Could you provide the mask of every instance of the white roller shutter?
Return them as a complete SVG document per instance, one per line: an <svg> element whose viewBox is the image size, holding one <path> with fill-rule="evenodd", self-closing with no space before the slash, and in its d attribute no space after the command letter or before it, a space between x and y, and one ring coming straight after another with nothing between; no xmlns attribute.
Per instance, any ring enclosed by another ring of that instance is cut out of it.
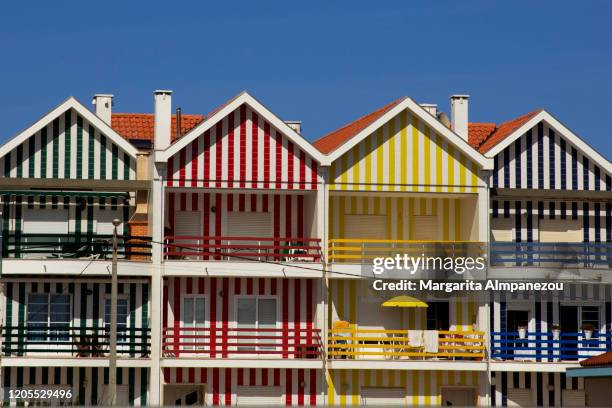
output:
<svg viewBox="0 0 612 408"><path fill-rule="evenodd" d="M525 389L517 388L509 388L507 396L507 406L524 407L531 407L536 405L533 401L532 390L529 388Z"/></svg>
<svg viewBox="0 0 612 408"><path fill-rule="evenodd" d="M365 215L345 214L345 238L350 239L388 239L387 218L385 215Z"/></svg>
<svg viewBox="0 0 612 408"><path fill-rule="evenodd" d="M269 212L230 212L227 214L226 235L230 237L250 237L273 238L273 223L272 214Z"/></svg>
<svg viewBox="0 0 612 408"><path fill-rule="evenodd" d="M104 210L98 209L96 215L96 223L97 221L96 230L97 234L104 235L113 235L113 227L112 221L117 218L123 222L123 216L121 208L113 211L108 207ZM123 234L123 224L118 229L118 234L121 235Z"/></svg>
<svg viewBox="0 0 612 408"><path fill-rule="evenodd" d="M278 406L283 405L282 396L280 387L266 386L239 386L237 390L237 406Z"/></svg>
<svg viewBox="0 0 612 408"><path fill-rule="evenodd" d="M174 236L201 236L202 224L200 220L200 212L183 211L179 211L175 213Z"/></svg>
<svg viewBox="0 0 612 408"><path fill-rule="evenodd" d="M513 242L514 238L514 220L511 218L493 218L491 221L491 238L493 242Z"/></svg>
<svg viewBox="0 0 612 408"><path fill-rule="evenodd" d="M68 226L69 215L68 210L60 209L33 209L25 208L23 211L23 234L38 234L42 233L47 234L68 234Z"/></svg>
<svg viewBox="0 0 612 408"><path fill-rule="evenodd" d="M403 406L406 402L404 389L397 387L363 387L361 390L361 396L363 405L378 406L388 405L391 406Z"/></svg>
<svg viewBox="0 0 612 408"><path fill-rule="evenodd" d="M539 238L540 242L548 242L552 243L559 242L564 242L579 243L583 241L583 232L581 220L565 219L549 219L545 218L539 220Z"/></svg>
<svg viewBox="0 0 612 408"><path fill-rule="evenodd" d="M582 407L586 406L585 401L585 394L584 390L570 390L564 389L566 390L562 390L562 407Z"/></svg>
<svg viewBox="0 0 612 408"><path fill-rule="evenodd" d="M424 241L435 241L440 239L438 220L437 216L413 216L413 223L414 239Z"/></svg>

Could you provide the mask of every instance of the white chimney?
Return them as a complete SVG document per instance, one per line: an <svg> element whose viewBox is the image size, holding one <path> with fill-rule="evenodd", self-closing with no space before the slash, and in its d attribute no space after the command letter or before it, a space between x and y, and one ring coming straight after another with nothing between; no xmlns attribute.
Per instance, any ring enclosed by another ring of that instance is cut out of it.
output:
<svg viewBox="0 0 612 408"><path fill-rule="evenodd" d="M92 100L92 104L95 105L95 112L97 116L107 124L111 127L112 108L114 95L110 94L95 94Z"/></svg>
<svg viewBox="0 0 612 408"><path fill-rule="evenodd" d="M436 117L437 117L437 104L427 103L424 103L420 104L420 106L433 116Z"/></svg>
<svg viewBox="0 0 612 408"><path fill-rule="evenodd" d="M171 110L172 106L171 101L172 90L156 90L154 94L154 146L155 150L163 150L170 146L171 140Z"/></svg>
<svg viewBox="0 0 612 408"><path fill-rule="evenodd" d="M294 120L290 121L285 121L285 122L290 128L296 132L296 133L301 134L301 132L302 122L298 120Z"/></svg>
<svg viewBox="0 0 612 408"><path fill-rule="evenodd" d="M453 131L463 138L464 140L468 141L468 103L469 95L451 95L450 99L451 105L451 124Z"/></svg>

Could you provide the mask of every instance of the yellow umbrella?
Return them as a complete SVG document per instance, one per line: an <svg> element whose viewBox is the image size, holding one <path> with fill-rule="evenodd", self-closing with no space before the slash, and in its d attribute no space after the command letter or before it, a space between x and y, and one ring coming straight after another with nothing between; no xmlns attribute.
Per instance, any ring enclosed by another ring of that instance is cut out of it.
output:
<svg viewBox="0 0 612 408"><path fill-rule="evenodd" d="M424 308L428 307L427 303L413 297L405 295L400 295L402 296L397 296L390 299L381 304L384 307L407 307Z"/></svg>

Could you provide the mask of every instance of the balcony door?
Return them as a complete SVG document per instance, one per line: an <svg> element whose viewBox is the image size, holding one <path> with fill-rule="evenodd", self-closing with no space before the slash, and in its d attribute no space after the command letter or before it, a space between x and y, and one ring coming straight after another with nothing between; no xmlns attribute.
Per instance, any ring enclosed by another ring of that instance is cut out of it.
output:
<svg viewBox="0 0 612 408"><path fill-rule="evenodd" d="M597 348L601 346L598 340L598 333L600 329L600 307L592 305L561 305L559 311L562 340L569 341L564 346L569 349L562 352L569 359L575 358L581 348ZM590 345L583 337L581 328L585 325L590 325L594 327L593 337ZM599 352L592 353L587 351L582 357L593 354L599 354Z"/></svg>
<svg viewBox="0 0 612 408"><path fill-rule="evenodd" d="M372 215L350 214L345 214L345 229L344 234L346 239L359 239L363 240L382 239L388 239L387 215Z"/></svg>
<svg viewBox="0 0 612 408"><path fill-rule="evenodd" d="M260 339L260 337L274 337L278 336L274 329L276 329L278 312L277 307L277 299L274 297L253 296L241 297L236 299L236 317L238 341L238 351L252 351L255 353L261 350L274 350L275 339Z"/></svg>
<svg viewBox="0 0 612 408"><path fill-rule="evenodd" d="M199 212L185 211L177 211L175 215L174 224L174 235L177 237L187 237L176 239L174 241L178 247L171 247L169 250L179 252L188 252L191 254L182 256L181 259L198 259L200 256L198 250L198 246L204 243L198 238L202 236L202 228L201 215ZM207 249L203 249L203 251L207 251Z"/></svg>
<svg viewBox="0 0 612 408"><path fill-rule="evenodd" d="M264 246L270 246L274 244L270 239L274 237L272 212L228 212L226 222L226 235L228 238L226 244L237 246L230 251L237 256L228 258L228 260L240 260L241 253L248 258L252 258L254 254L262 254L262 258L270 250L261 248ZM287 243L279 242L280 246Z"/></svg>
<svg viewBox="0 0 612 408"><path fill-rule="evenodd" d="M207 348L204 343L208 342L210 338L204 337L210 333L203 329L207 327L206 312L206 300L205 296L199 295L186 295L183 299L182 322L183 330L180 334L182 338L181 342L185 344L182 350L190 350L203 349Z"/></svg>

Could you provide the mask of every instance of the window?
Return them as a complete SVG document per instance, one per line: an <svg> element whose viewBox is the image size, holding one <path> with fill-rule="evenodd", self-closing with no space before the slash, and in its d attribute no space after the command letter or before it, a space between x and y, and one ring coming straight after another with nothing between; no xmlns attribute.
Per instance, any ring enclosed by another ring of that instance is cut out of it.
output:
<svg viewBox="0 0 612 408"><path fill-rule="evenodd" d="M431 302L428 307L426 314L426 318L427 330L448 330L450 325L449 320L449 306L448 302Z"/></svg>
<svg viewBox="0 0 612 408"><path fill-rule="evenodd" d="M591 324L595 329L595 331L599 331L600 327L599 318L599 306L581 306L582 321L582 325Z"/></svg>
<svg viewBox="0 0 612 408"><path fill-rule="evenodd" d="M69 329L71 321L71 302L70 295L66 294L29 294L27 301L27 324L28 340L37 341L68 341Z"/></svg>
<svg viewBox="0 0 612 408"><path fill-rule="evenodd" d="M238 328L246 329L271 329L276 328L277 316L277 302L276 298L262 297L245 297L237 299L236 304L237 324ZM238 336L255 336L259 335L266 336L275 335L272 332L266 331L259 333L255 330L238 332ZM257 340L249 339L239 339L238 343L257 343ZM256 347L250 346L238 347L239 350L255 350ZM270 349L273 347L257 347L259 349ZM265 343L271 343L271 340L266 340Z"/></svg>
<svg viewBox="0 0 612 408"><path fill-rule="evenodd" d="M182 320L184 328L204 328L206 325L206 308L205 297L201 296L185 296L183 299L183 316ZM185 338L184 342L189 344L182 348L187 349L193 349L194 345L193 343L204 343L208 340L203 337L207 334L202 330L184 330L181 334L193 337Z"/></svg>
<svg viewBox="0 0 612 408"><path fill-rule="evenodd" d="M128 341L127 334L128 318L129 316L128 299L124 297L117 298L117 343L124 343ZM111 301L110 297L105 297L104 316L104 326L106 331L110 332L111 312Z"/></svg>

